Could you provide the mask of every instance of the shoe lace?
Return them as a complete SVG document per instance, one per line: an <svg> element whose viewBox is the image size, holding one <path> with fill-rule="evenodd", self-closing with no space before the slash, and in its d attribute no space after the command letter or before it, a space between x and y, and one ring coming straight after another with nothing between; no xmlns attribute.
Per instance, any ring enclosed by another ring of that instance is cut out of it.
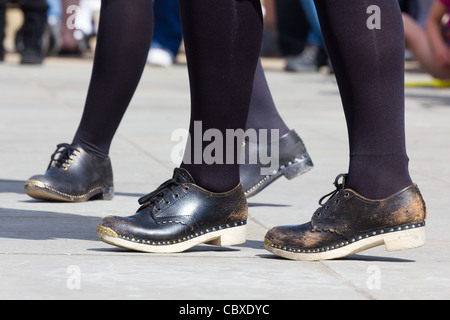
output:
<svg viewBox="0 0 450 320"><path fill-rule="evenodd" d="M58 144L57 147L56 151L51 155L51 160L49 165L47 169L48 171L52 165L57 168L62 168L65 170L67 170L73 160L73 156L76 155L80 154L81 152L80 150L71 145L66 143L61 143L63 144Z"/></svg>
<svg viewBox="0 0 450 320"><path fill-rule="evenodd" d="M189 187L185 186L185 182L176 177L174 177L164 183L160 186L154 191L140 198L138 201L141 206L137 212L141 211L145 208L150 207L155 207L158 212L162 210L159 204L164 203L169 206L170 201L166 200L166 196L171 192L175 197L179 199L180 195L178 192L181 186L185 192L189 191Z"/></svg>
<svg viewBox="0 0 450 320"><path fill-rule="evenodd" d="M320 208L317 209L313 216L313 220L315 216L316 217L319 217L325 212L329 210L330 206L330 201L336 194L340 193L344 193L344 197L346 198L348 197L348 193L344 191L344 183L347 176L347 174L341 174L336 177L336 178L334 182L336 189L321 198L319 201ZM342 177L344 182L340 183L339 182ZM339 200L336 200L336 203L339 203Z"/></svg>
<svg viewBox="0 0 450 320"><path fill-rule="evenodd" d="M341 174L336 177L334 184L336 188L335 190L324 196L319 200L319 205L322 207L326 206L329 200L331 200L337 193L341 193L344 192L344 183L339 183L339 182L342 177L344 182L348 174ZM327 200L325 203L324 200Z"/></svg>

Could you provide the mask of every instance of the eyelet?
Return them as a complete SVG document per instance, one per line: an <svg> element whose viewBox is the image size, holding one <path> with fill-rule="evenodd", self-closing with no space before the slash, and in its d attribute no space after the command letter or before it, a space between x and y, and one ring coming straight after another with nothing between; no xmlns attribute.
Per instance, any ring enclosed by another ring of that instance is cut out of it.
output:
<svg viewBox="0 0 450 320"><path fill-rule="evenodd" d="M349 193L345 193L344 197L346 198L350 197L350 194Z"/></svg>

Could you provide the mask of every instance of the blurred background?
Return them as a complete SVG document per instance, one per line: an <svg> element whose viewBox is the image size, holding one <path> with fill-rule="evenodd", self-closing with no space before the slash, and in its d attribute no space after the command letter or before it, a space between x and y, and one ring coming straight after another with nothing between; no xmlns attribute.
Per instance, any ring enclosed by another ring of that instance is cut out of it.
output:
<svg viewBox="0 0 450 320"><path fill-rule="evenodd" d="M19 61L25 64L40 64L48 57L69 57L92 58L94 49L101 4L101 0L0 0L0 44L0 61L4 60ZM317 71L324 66L331 69L321 35L313 0L262 0L265 16L265 29L261 56L267 58L277 58L277 66L292 72L308 72ZM178 0L155 0L155 33L152 49L149 54L149 65L168 67L174 63L184 63L181 27L179 21ZM434 0L398 0L404 13L425 30L428 16ZM414 54L407 50L405 54L406 61L414 61ZM447 25L443 20L442 27Z"/></svg>

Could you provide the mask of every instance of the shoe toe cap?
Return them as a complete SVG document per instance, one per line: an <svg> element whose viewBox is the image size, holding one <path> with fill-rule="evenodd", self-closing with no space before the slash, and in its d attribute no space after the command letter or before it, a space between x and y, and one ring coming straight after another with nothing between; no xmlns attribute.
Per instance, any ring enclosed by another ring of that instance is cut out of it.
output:
<svg viewBox="0 0 450 320"><path fill-rule="evenodd" d="M49 186L51 185L51 181L49 181L48 177L47 177L43 175L36 175L27 180L24 186L25 191L29 196L33 198L40 199L42 198L42 193L48 190Z"/></svg>
<svg viewBox="0 0 450 320"><path fill-rule="evenodd" d="M265 240L266 244L268 244L298 249L312 249L321 247L327 243L330 235L326 232L315 231L310 223L301 225L285 226L276 227L270 230L266 235Z"/></svg>

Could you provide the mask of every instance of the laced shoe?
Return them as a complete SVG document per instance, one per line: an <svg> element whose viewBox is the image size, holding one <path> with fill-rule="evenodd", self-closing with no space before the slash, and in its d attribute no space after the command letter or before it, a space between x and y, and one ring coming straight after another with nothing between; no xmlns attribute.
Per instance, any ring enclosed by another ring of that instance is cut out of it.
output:
<svg viewBox="0 0 450 320"><path fill-rule="evenodd" d="M25 185L25 191L30 197L41 200L49 201L82 202L97 199L109 200L113 198L114 193L113 178L113 173L110 158L102 158L89 154L80 146L63 143L58 145L56 151L52 154L50 162L45 175L35 175L28 180Z"/></svg>
<svg viewBox="0 0 450 320"><path fill-rule="evenodd" d="M279 165L274 171L269 174L262 174L261 168L268 166L261 163L259 155L272 155L272 144L265 144L253 143L246 141L243 149L246 155L246 159L257 159L256 164L247 163L240 165L240 178L247 198L253 197L277 180L283 176L290 180L300 176L310 171L314 166L312 161L303 142L296 132L293 130L281 137L277 143L279 150Z"/></svg>
<svg viewBox="0 0 450 320"><path fill-rule="evenodd" d="M268 232L265 238L265 246L268 251L284 258L295 260L321 260L341 258L376 246L385 245L387 251L395 251L416 248L425 244L426 205L417 185L413 185L383 200L370 200L349 189L345 189L345 175L339 175L335 182L336 190L322 198L320 202L321 207L315 212L310 222L302 225L294 226L283 226L274 228ZM340 185L339 180L344 176L344 182Z"/></svg>
<svg viewBox="0 0 450 320"><path fill-rule="evenodd" d="M221 246L228 246L240 244L246 242L246 228L248 213L247 203L241 185L226 193L212 193L195 184L194 180L186 169L175 169L173 178L163 184L153 192L139 199L141 206L135 215L127 217L110 216L105 218L98 226L97 233L100 240L112 245L143 252L154 253L170 253L181 252L200 244L209 244Z"/></svg>

